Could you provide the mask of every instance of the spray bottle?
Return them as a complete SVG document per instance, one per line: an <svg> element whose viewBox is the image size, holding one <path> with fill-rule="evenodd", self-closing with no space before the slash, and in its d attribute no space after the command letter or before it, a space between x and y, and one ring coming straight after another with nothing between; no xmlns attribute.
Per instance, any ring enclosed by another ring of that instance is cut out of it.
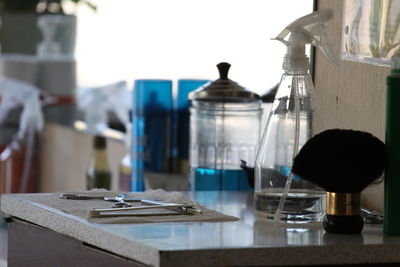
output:
<svg viewBox="0 0 400 267"><path fill-rule="evenodd" d="M3 124L10 111L20 106L24 106L20 118L19 129L13 139L0 154L0 162L6 165L6 161L16 152L21 150L22 144L25 144L25 154L22 175L19 176L20 181L18 192L28 192L30 180L30 172L33 159L35 134L43 129L44 122L42 110L42 106L40 100L40 90L33 85L22 81L9 78L0 77L0 95L1 99L0 106L0 124ZM11 178L3 177L6 180L11 180L9 184L14 183L13 178L19 175L11 174ZM10 192L10 185L6 186L6 191Z"/></svg>
<svg viewBox="0 0 400 267"><path fill-rule="evenodd" d="M90 134L103 136L108 127L108 112L113 111L121 123L125 125L127 133L125 139L127 150L127 155L124 156L120 163L119 169L120 183L120 188L127 192L129 189L128 187L122 185L130 184L131 177L130 158L130 130L131 128L129 118L129 113L130 105L129 101L130 97L126 97L126 93L128 92L126 82L122 81L100 87L83 90L79 98L80 100L79 105L80 109L84 110L84 119L86 123L86 132L90 133Z"/></svg>
<svg viewBox="0 0 400 267"><path fill-rule="evenodd" d="M325 56L334 64L338 64L330 46L329 41L324 30L326 22L333 18L333 11L329 9L315 12L298 19L289 25L274 39L283 42L287 47L287 52L284 58L283 67L285 72L282 76L256 158L255 169L255 200L254 209L257 216L271 220L295 223L304 223L321 221L324 214L324 200L325 192L319 187L292 174L291 169L293 158L304 144L312 135L312 124L315 120L315 109L313 101L314 86L309 71L309 59L306 55L305 44L311 44L320 48ZM285 39L290 34L289 39Z"/></svg>

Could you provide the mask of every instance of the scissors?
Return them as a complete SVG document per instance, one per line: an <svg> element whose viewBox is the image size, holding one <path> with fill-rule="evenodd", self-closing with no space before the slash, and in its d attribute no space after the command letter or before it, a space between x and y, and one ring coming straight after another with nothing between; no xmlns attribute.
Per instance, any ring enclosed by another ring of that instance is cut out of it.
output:
<svg viewBox="0 0 400 267"><path fill-rule="evenodd" d="M82 200L91 200L96 199L114 202L112 206L113 208L117 208L132 207L132 204L128 202L141 202L142 200L143 199L135 198L126 198L127 194L119 194L118 196L112 197L96 196L80 194L74 194L64 193L60 195L60 199Z"/></svg>
<svg viewBox="0 0 400 267"><path fill-rule="evenodd" d="M173 215L186 214L188 215L201 214L202 210L197 208L192 204L182 204L166 202L162 202L157 200L146 199L132 198L126 198L127 194L121 194L115 197L94 196L90 195L78 194L72 194L64 193L60 195L60 199L85 200L99 199L100 200L115 202L112 206L112 209L90 209L88 212L89 217L103 217L126 216L139 216L144 214L126 213L120 213L126 211L130 211L162 208L174 211ZM130 202L139 202L145 205L133 207ZM167 215L164 213L148 213L144 215Z"/></svg>
<svg viewBox="0 0 400 267"><path fill-rule="evenodd" d="M141 203L146 205L131 207L125 207L119 208L103 209L93 208L88 210L88 216L92 218L106 217L127 216L141 216L152 215L150 216L159 215L193 215L202 213L201 209L196 208L194 204L183 204L164 202L142 199ZM158 208L167 209L175 212L173 213L155 213L157 212L141 214L135 213L129 213L129 211L143 210L154 209L160 209ZM128 213L125 212L128 211Z"/></svg>

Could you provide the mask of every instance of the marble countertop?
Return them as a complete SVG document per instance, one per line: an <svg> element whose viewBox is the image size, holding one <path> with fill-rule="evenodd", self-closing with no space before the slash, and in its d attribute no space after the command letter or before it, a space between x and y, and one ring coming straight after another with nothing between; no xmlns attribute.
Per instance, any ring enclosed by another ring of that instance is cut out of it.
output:
<svg viewBox="0 0 400 267"><path fill-rule="evenodd" d="M72 237L116 254L153 266L180 266L183 262L187 266L263 266L326 264L336 264L400 262L400 237L388 237L383 235L382 225L366 225L361 235L342 235L326 234L320 224L296 226L276 226L256 218L252 211L253 194L244 192L215 192L211 191L187 193L189 197L210 209L214 209L226 214L240 217L240 221L217 223L192 222L182 223L115 224L96 224L26 199L26 194L15 194L1 195L1 210L13 216L53 230L59 233Z"/></svg>

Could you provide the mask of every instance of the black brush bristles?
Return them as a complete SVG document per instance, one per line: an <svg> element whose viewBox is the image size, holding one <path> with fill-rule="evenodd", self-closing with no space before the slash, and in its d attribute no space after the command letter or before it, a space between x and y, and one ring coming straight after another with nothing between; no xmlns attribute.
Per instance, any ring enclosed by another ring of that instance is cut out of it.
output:
<svg viewBox="0 0 400 267"><path fill-rule="evenodd" d="M339 129L331 129L316 135L310 139L301 149L294 159L292 168L292 172L306 180L311 181L329 192L348 193L355 193L360 192L372 182L382 175L385 165L385 146L383 142L369 133L360 131Z"/></svg>

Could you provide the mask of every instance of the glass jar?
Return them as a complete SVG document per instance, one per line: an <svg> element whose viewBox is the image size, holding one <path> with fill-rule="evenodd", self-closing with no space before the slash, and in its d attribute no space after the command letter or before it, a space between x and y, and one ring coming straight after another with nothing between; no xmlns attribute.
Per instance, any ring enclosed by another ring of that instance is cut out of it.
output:
<svg viewBox="0 0 400 267"><path fill-rule="evenodd" d="M254 165L260 134L260 124L262 112L261 103L259 96L246 90L227 78L228 63L222 63L218 65L220 72L220 79L192 94L192 106L190 110L190 149L189 153L190 163L190 176L189 183L191 190L253 190L250 180L254 177L248 177L246 171L241 168L241 160L246 161L250 167Z"/></svg>

